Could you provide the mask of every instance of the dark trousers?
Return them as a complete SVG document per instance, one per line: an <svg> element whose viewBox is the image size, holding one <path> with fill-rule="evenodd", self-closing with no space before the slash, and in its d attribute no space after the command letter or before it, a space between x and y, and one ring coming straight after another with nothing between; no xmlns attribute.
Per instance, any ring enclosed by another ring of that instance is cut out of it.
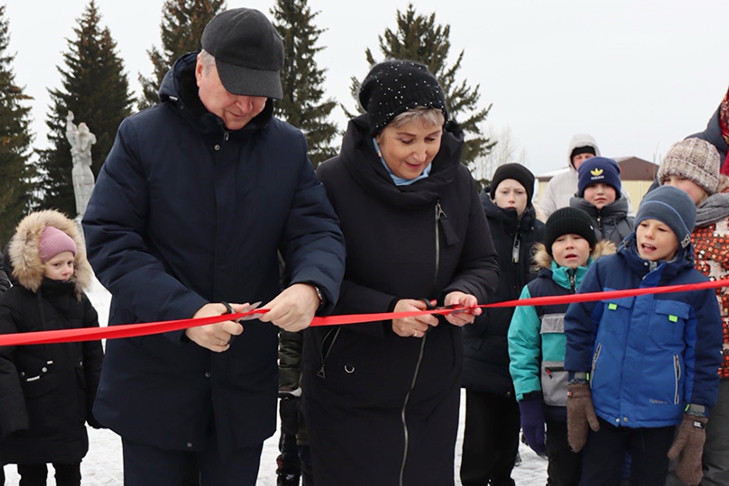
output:
<svg viewBox="0 0 729 486"><path fill-rule="evenodd" d="M190 452L166 450L152 446L136 443L123 439L124 486L178 486L182 484L186 468L190 467ZM200 479L199 486L255 486L258 474L262 444L239 449L230 454L226 461L222 458L216 447L212 445L206 449L196 453ZM211 444L216 443L212 439Z"/></svg>
<svg viewBox="0 0 729 486"><path fill-rule="evenodd" d="M547 420L546 444L548 460L547 473L548 473L547 486L577 486L580 480L581 466L581 454L573 452L568 442L567 429L567 424L565 421L553 420Z"/></svg>
<svg viewBox="0 0 729 486"><path fill-rule="evenodd" d="M518 404L514 398L490 393L473 391L466 389L466 414L460 475L463 486L512 486L516 483L510 477L514 466L519 445L520 417Z"/></svg>
<svg viewBox="0 0 729 486"><path fill-rule="evenodd" d="M309 446L306 442L306 428L304 418L301 409L301 398L286 395L279 400L279 412L281 424L280 430L279 449L280 453L277 457L277 486L298 486L300 478L302 486L314 486Z"/></svg>
<svg viewBox="0 0 729 486"><path fill-rule="evenodd" d="M667 452L673 440L675 427L641 428L616 427L599 418L600 428L598 432L589 431L588 441L583 451L583 469L580 486L613 486L620 483L622 473L624 468L626 453L630 453L631 460L629 485L634 486L664 486L668 468Z"/></svg>
<svg viewBox="0 0 729 486"><path fill-rule="evenodd" d="M18 464L17 469L20 476L20 486L46 486L47 476L48 472L46 464ZM53 465L55 472L55 480L57 486L79 486L81 481L80 462L72 464L62 464L54 463Z"/></svg>

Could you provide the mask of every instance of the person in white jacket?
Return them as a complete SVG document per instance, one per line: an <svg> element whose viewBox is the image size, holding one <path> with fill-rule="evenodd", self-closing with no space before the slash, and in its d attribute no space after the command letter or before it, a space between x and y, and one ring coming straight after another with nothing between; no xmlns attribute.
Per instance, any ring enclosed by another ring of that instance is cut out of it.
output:
<svg viewBox="0 0 729 486"><path fill-rule="evenodd" d="M539 212L542 219L546 221L550 214L560 208L570 206L570 198L574 196L577 189L578 177L578 169L581 163L592 157L601 155L600 151L594 138L588 134L576 134L572 138L569 144L568 151L569 171L560 174L552 178L549 182L545 191L544 195L540 197L539 204Z"/></svg>

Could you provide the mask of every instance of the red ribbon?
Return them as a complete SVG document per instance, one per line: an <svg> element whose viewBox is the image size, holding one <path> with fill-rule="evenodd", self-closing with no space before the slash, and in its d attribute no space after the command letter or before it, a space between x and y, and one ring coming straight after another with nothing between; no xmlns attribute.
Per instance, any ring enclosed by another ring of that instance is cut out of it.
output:
<svg viewBox="0 0 729 486"><path fill-rule="evenodd" d="M419 316L432 314L445 315L458 311L480 308L490 308L524 306L554 305L603 300L612 300L650 294L657 294L729 287L729 279L689 284L564 295L514 300L476 306L417 311L364 314L338 315L322 317L314 317L310 325L315 326L345 325ZM104 327L82 328L7 334L0 336L0 346L77 342L104 339L115 339L148 335L181 330L192 327L230 320L235 320L252 315L265 313L269 309L256 309L248 312L229 314L193 319L185 319L135 324L123 324Z"/></svg>

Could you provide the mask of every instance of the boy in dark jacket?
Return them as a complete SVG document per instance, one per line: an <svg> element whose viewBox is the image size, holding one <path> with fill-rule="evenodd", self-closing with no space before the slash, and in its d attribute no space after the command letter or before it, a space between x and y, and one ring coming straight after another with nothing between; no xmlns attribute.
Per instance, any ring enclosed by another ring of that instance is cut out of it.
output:
<svg viewBox="0 0 729 486"><path fill-rule="evenodd" d="M76 486L80 484L80 463L89 448L85 422L98 427L91 413L101 371L103 356L101 341L0 347L0 455L5 463L17 463L22 485L46 485L47 463L53 463L57 486ZM57 211L47 210L30 214L21 221L9 246L9 255L16 284L6 292L0 304L0 334L89 327L98 327L98 315L83 290L89 283L92 275L80 234L75 223Z"/></svg>
<svg viewBox="0 0 729 486"><path fill-rule="evenodd" d="M500 486L514 484L510 476L515 463L519 441L519 409L514 396L509 370L507 336L513 308L487 309L474 323L464 328L464 360L461 384L466 390L466 417L461 468L461 479L464 486L479 485L489 483ZM490 190L481 192L481 199L498 257L500 280L492 301L516 300L523 286L536 276L532 266L533 246L543 240L544 224L536 218L535 210L531 202L534 184L534 175L521 164L511 163L500 166L494 173Z"/></svg>
<svg viewBox="0 0 729 486"><path fill-rule="evenodd" d="M701 458L709 409L715 404L718 386L717 368L720 364L722 336L718 304L713 290L706 289L570 304L565 317L567 344L565 367L570 373L567 402L569 443L576 452L584 447L581 485L611 486L618 483L625 452L629 452L632 458L630 484L661 486L665 483L669 456L679 459L677 470L679 477L692 478L701 473ZM693 249L690 238L696 215L695 205L685 192L670 186L663 186L649 193L640 204L635 233L626 240L617 254L598 260L584 277L579 293L698 283L708 279L693 267ZM675 426L681 424L673 444Z"/></svg>

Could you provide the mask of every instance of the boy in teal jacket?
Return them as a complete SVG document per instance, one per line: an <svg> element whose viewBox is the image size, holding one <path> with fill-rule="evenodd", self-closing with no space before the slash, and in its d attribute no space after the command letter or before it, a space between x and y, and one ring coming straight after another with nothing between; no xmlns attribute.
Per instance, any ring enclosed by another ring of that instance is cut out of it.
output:
<svg viewBox="0 0 729 486"><path fill-rule="evenodd" d="M564 370L565 340L563 319L568 304L558 304L543 306L516 306L508 333L510 364L510 370L520 408L522 429L528 445L538 454L548 456L548 484L555 486L576 485L580 474L580 456L572 451L567 442L566 408L567 388L567 374ZM534 259L539 272L537 278L523 288L520 299L538 297L574 294L593 259L605 254L614 252L615 244L605 241L597 242L590 215L579 209L568 207L555 211L545 225L545 245L538 245ZM545 422L547 426L545 445Z"/></svg>

